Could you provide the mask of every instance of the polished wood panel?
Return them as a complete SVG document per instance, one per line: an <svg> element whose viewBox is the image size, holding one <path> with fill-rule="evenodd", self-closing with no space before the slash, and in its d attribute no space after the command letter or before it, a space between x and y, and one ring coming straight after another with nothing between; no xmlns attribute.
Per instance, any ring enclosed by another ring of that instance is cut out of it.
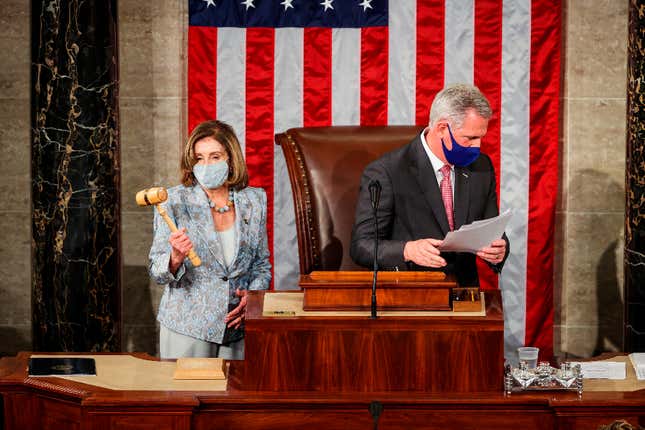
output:
<svg viewBox="0 0 645 430"><path fill-rule="evenodd" d="M377 310L439 311L451 311L450 300L450 288L440 288L426 289L402 287L389 288L379 286L376 291L377 303ZM371 286L340 286L315 289L305 289L303 308L306 311L369 311L371 307Z"/></svg>
<svg viewBox="0 0 645 430"><path fill-rule="evenodd" d="M423 289L428 283L439 284L443 282L447 285L455 285L455 277L440 271L383 271L378 273L378 282L396 283L403 285L414 285ZM372 282L373 271L314 271L301 277L301 281L319 281L328 284L340 283L341 285L349 281Z"/></svg>
<svg viewBox="0 0 645 430"><path fill-rule="evenodd" d="M133 412L123 411L117 415L112 411L93 411L88 413L88 420L92 425L84 427L93 430L110 430L114 429L125 430L158 430L162 429L177 430L191 430L191 425L192 411L187 411L182 415L178 415L173 412L167 412L162 410L141 412Z"/></svg>
<svg viewBox="0 0 645 430"><path fill-rule="evenodd" d="M499 409L473 410L452 407L448 408L427 409L390 407L386 406L379 420L379 429L398 430L421 429L435 429L439 430L454 429L498 430L503 428L524 429L544 429L553 428L553 417L547 410L535 411L520 415L520 410L516 411L513 420L509 420L509 410L502 414ZM215 419L219 428L235 428L242 421L246 430L321 429L329 430L372 429L374 421L368 412L368 405L348 411L341 407L330 409L318 409L314 411L267 409L240 412L220 411ZM205 416L198 416L195 429L211 429L213 425L213 418Z"/></svg>
<svg viewBox="0 0 645 430"><path fill-rule="evenodd" d="M554 418L545 410L538 411L517 409L517 410L506 411L502 414L500 410L494 408L481 410L451 407L420 411L408 408L404 409L387 410L382 417L379 428L388 429L435 429L439 430L452 429L462 429L475 428L479 430L496 430L505 428L520 429L526 429L539 428L544 429L553 428ZM513 414L513 419L509 421L509 414Z"/></svg>
<svg viewBox="0 0 645 430"><path fill-rule="evenodd" d="M377 278L377 310L448 311L452 309L451 302L451 292L457 285L454 276L445 274L441 272L379 272ZM373 272L357 271L317 271L300 276L299 285L304 292L304 310L308 311L321 310L354 310L365 311L371 309L371 301L373 278Z"/></svg>
<svg viewBox="0 0 645 430"><path fill-rule="evenodd" d="M81 414L81 410L75 405L56 399L50 399L42 397L37 399L36 409L40 420L40 428L44 430L57 430L61 429L80 430Z"/></svg>
<svg viewBox="0 0 645 430"><path fill-rule="evenodd" d="M246 320L246 355L255 359L242 362L231 362L229 373L229 385L234 389L252 391L376 392L381 391L398 391L431 393L456 392L501 391L503 378L503 320L500 295L497 290L486 294L487 313L485 317L448 316L444 317L390 316L372 320L367 317L332 316L302 317L265 317L262 313L265 292L254 292L249 295Z"/></svg>
<svg viewBox="0 0 645 430"><path fill-rule="evenodd" d="M38 400L31 392L25 392L13 391L10 393L3 393L3 397L4 409L3 413L4 417L4 429L14 429L37 430L42 427L36 418L41 416Z"/></svg>
<svg viewBox="0 0 645 430"><path fill-rule="evenodd" d="M242 426L244 430L324 429L329 430L345 430L353 428L368 429L374 424L371 417L362 410L347 410L343 408L322 411L314 410L298 410L269 408L250 411L218 411L216 415L206 414L201 414L196 417L194 430L207 430L215 428L226 429L234 429Z"/></svg>

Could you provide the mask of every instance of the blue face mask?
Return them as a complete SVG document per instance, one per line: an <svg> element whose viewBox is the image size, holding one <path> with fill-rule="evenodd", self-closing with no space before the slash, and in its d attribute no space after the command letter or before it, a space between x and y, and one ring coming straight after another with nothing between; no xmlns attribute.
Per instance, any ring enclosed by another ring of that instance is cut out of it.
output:
<svg viewBox="0 0 645 430"><path fill-rule="evenodd" d="M208 189L214 189L222 186L228 177L229 167L226 160L222 160L212 164L195 164L193 167L193 173L199 184Z"/></svg>
<svg viewBox="0 0 645 430"><path fill-rule="evenodd" d="M448 163L459 167L463 167L469 165L477 159L480 153L480 147L467 147L458 144L454 138L449 125L448 128L452 144L452 149L448 150L442 137L441 140L444 154Z"/></svg>

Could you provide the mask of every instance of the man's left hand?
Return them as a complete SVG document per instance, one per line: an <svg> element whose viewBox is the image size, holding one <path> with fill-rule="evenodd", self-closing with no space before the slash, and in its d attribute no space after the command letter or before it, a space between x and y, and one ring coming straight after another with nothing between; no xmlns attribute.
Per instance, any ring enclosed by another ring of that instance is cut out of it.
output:
<svg viewBox="0 0 645 430"><path fill-rule="evenodd" d="M506 241L502 239L499 239L492 242L490 246L479 249L476 255L488 262L495 265L500 263L503 261L506 251Z"/></svg>
<svg viewBox="0 0 645 430"><path fill-rule="evenodd" d="M228 328L238 328L241 324L245 317L245 310L247 303L247 296L248 292L246 290L236 289L236 295L241 298L239 305L234 309L226 315L225 320L224 320Z"/></svg>

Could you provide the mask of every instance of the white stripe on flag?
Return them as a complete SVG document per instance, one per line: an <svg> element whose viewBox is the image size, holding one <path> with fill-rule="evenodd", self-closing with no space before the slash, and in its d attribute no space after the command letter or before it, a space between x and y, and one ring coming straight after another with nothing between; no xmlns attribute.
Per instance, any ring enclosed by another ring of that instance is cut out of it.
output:
<svg viewBox="0 0 645 430"><path fill-rule="evenodd" d="M302 28L283 28L275 30L275 53L274 76L275 98L274 129L277 134L283 132L291 128L303 126L303 79L304 56L303 52L304 32ZM274 289L298 289L299 265L298 244L295 223L295 213L291 188L286 165L282 149L275 144L274 151L274 279Z"/></svg>
<svg viewBox="0 0 645 430"><path fill-rule="evenodd" d="M415 112L416 98L415 94L416 80L416 36L410 32L416 27L416 0L397 0L389 3L389 44L388 97L388 125L410 125L415 123Z"/></svg>
<svg viewBox="0 0 645 430"><path fill-rule="evenodd" d="M217 77L216 98L217 102L216 117L234 127L237 136L242 147L242 153L245 154L246 114L245 84L246 74L246 29L238 28L219 28L217 39Z"/></svg>
<svg viewBox="0 0 645 430"><path fill-rule="evenodd" d="M475 13L474 4L474 0L452 0L445 3L445 30L444 35L445 39L444 50L444 81L446 86L450 84L459 83L465 83L472 84L474 80L474 17Z"/></svg>
<svg viewBox="0 0 645 430"><path fill-rule="evenodd" d="M501 148L500 197L501 210L510 209L514 212L506 231L511 244L511 252L505 265L500 280L505 316L505 357L513 362L517 361L515 349L524 344L526 315L526 286L529 178L529 120L530 112L529 99L530 83L529 79L531 30L530 0L505 0L503 5L502 46Z"/></svg>
<svg viewBox="0 0 645 430"><path fill-rule="evenodd" d="M358 124L360 120L360 94L361 52L361 30L353 28L343 28L341 29L332 29L332 104L332 125L349 125Z"/></svg>

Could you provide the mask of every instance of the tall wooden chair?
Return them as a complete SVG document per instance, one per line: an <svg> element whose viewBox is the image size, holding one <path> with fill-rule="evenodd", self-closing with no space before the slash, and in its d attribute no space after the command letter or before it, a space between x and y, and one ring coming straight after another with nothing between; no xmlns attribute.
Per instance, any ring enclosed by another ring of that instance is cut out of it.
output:
<svg viewBox="0 0 645 430"><path fill-rule="evenodd" d="M330 127L316 127L294 128L276 135L276 142L283 148L293 193L295 211L301 274L307 274L315 270L353 270L360 269L349 257L350 242L361 175L365 166L385 153L409 143L423 128L418 126L334 126Z"/></svg>

